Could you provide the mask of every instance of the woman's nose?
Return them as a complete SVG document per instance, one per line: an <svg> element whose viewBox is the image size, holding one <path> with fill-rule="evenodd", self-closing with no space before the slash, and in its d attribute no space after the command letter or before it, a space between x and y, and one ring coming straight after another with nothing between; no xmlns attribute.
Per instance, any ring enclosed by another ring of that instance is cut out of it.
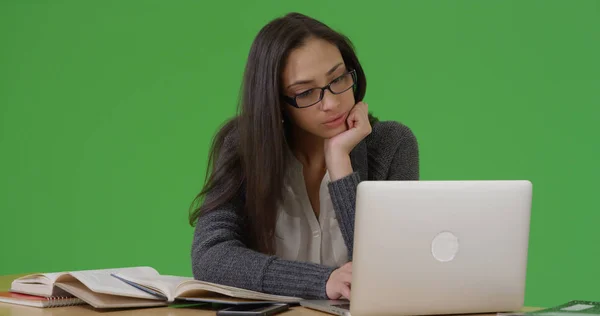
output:
<svg viewBox="0 0 600 316"><path fill-rule="evenodd" d="M322 110L325 111L335 110L339 105L340 101L337 95L333 94L332 92L327 89L324 92L323 98L321 102L322 102Z"/></svg>

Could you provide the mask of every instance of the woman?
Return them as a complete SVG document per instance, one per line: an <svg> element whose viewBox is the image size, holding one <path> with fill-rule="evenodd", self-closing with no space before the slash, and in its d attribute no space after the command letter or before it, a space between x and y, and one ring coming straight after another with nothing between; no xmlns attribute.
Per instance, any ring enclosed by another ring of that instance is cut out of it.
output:
<svg viewBox="0 0 600 316"><path fill-rule="evenodd" d="M314 299L350 298L356 186L363 180L416 180L419 176L418 148L416 139L408 127L396 122L380 122L368 113L368 105L362 101L366 90L365 75L348 39L320 22L298 13L292 13L269 22L258 34L251 47L245 71L239 115L225 124L213 142L205 186L193 203L189 222L196 227L192 248L193 275L196 279L268 293Z"/></svg>

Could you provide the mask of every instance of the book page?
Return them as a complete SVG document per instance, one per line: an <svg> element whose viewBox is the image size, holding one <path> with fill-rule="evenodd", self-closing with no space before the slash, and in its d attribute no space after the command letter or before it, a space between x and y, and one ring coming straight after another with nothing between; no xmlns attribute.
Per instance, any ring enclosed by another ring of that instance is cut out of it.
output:
<svg viewBox="0 0 600 316"><path fill-rule="evenodd" d="M162 306L167 305L166 301L160 301L135 298L97 293L92 291L80 282L57 282L56 286L77 297L96 308L124 308L139 307Z"/></svg>
<svg viewBox="0 0 600 316"><path fill-rule="evenodd" d="M131 268L108 269L100 270L92 270L71 272L70 274L94 292L99 293L148 299L157 300L161 299L134 287L110 275L113 273L125 273L137 277L155 277L159 275L157 271L149 267L133 267Z"/></svg>
<svg viewBox="0 0 600 316"><path fill-rule="evenodd" d="M187 292L191 295L187 296L181 296L177 298L184 301L194 302L215 303L219 304L238 305L263 304L269 304L276 303L279 301L265 300L257 300L249 299L235 298L215 293L209 292L204 291L204 293L198 292Z"/></svg>
<svg viewBox="0 0 600 316"><path fill-rule="evenodd" d="M119 273L115 276L142 286L152 290L164 293L170 303L177 298L184 297L186 298L195 297L199 298L219 294L230 297L247 299L252 300L258 300L282 302L299 302L301 298L273 295L267 294L239 288L199 281L190 277L186 277L167 275L160 275L152 277L136 277L127 273Z"/></svg>
<svg viewBox="0 0 600 316"><path fill-rule="evenodd" d="M14 280L14 282L25 284L42 284L51 285L61 276L67 274L67 272L56 272L52 273L44 273L32 274L21 277Z"/></svg>
<svg viewBox="0 0 600 316"><path fill-rule="evenodd" d="M289 303L301 301L301 298L268 294L245 289L239 288L196 280L192 278L188 278L180 283L175 296L178 297L184 297L188 298L195 295L203 290L221 294L236 298L281 302Z"/></svg>
<svg viewBox="0 0 600 316"><path fill-rule="evenodd" d="M132 282L147 288L152 291L159 292L166 296L167 300L171 302L175 300L175 296L176 290L179 285L185 281L189 280L190 278L176 276L164 275L160 275L148 277L144 276L135 276L130 273L126 272L121 272L114 274L118 277L130 282Z"/></svg>

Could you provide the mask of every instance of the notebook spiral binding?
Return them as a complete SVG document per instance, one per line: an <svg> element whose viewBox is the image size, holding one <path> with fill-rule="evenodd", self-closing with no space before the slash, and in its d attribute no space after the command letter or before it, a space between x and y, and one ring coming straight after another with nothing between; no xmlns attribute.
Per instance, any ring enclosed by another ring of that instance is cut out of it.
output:
<svg viewBox="0 0 600 316"><path fill-rule="evenodd" d="M47 297L48 303L47 307L62 307L78 305L83 304L82 300L76 297L64 296L54 296L50 297Z"/></svg>

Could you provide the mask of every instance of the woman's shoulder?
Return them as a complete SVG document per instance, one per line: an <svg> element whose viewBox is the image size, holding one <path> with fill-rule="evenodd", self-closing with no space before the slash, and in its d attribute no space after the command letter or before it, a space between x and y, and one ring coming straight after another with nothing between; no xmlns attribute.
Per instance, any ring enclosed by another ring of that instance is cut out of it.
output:
<svg viewBox="0 0 600 316"><path fill-rule="evenodd" d="M400 122L394 121L380 121L372 124L372 132L366 139L366 146L368 166L368 178L374 180L380 180L389 179L391 170L395 168L406 169L394 178L401 179L409 179L418 178L418 146L416 137L412 130L406 125Z"/></svg>
<svg viewBox="0 0 600 316"><path fill-rule="evenodd" d="M220 141L222 149L227 150L232 150L238 148L239 144L238 123L238 118L234 117L226 121L220 128L217 133L215 140Z"/></svg>
<svg viewBox="0 0 600 316"><path fill-rule="evenodd" d="M391 120L385 121L378 121L378 120L372 123L372 131L366 140L369 149L375 149L379 152L387 149L392 150L395 152L398 147L403 146L414 146L418 143L416 137L411 128L400 122Z"/></svg>

